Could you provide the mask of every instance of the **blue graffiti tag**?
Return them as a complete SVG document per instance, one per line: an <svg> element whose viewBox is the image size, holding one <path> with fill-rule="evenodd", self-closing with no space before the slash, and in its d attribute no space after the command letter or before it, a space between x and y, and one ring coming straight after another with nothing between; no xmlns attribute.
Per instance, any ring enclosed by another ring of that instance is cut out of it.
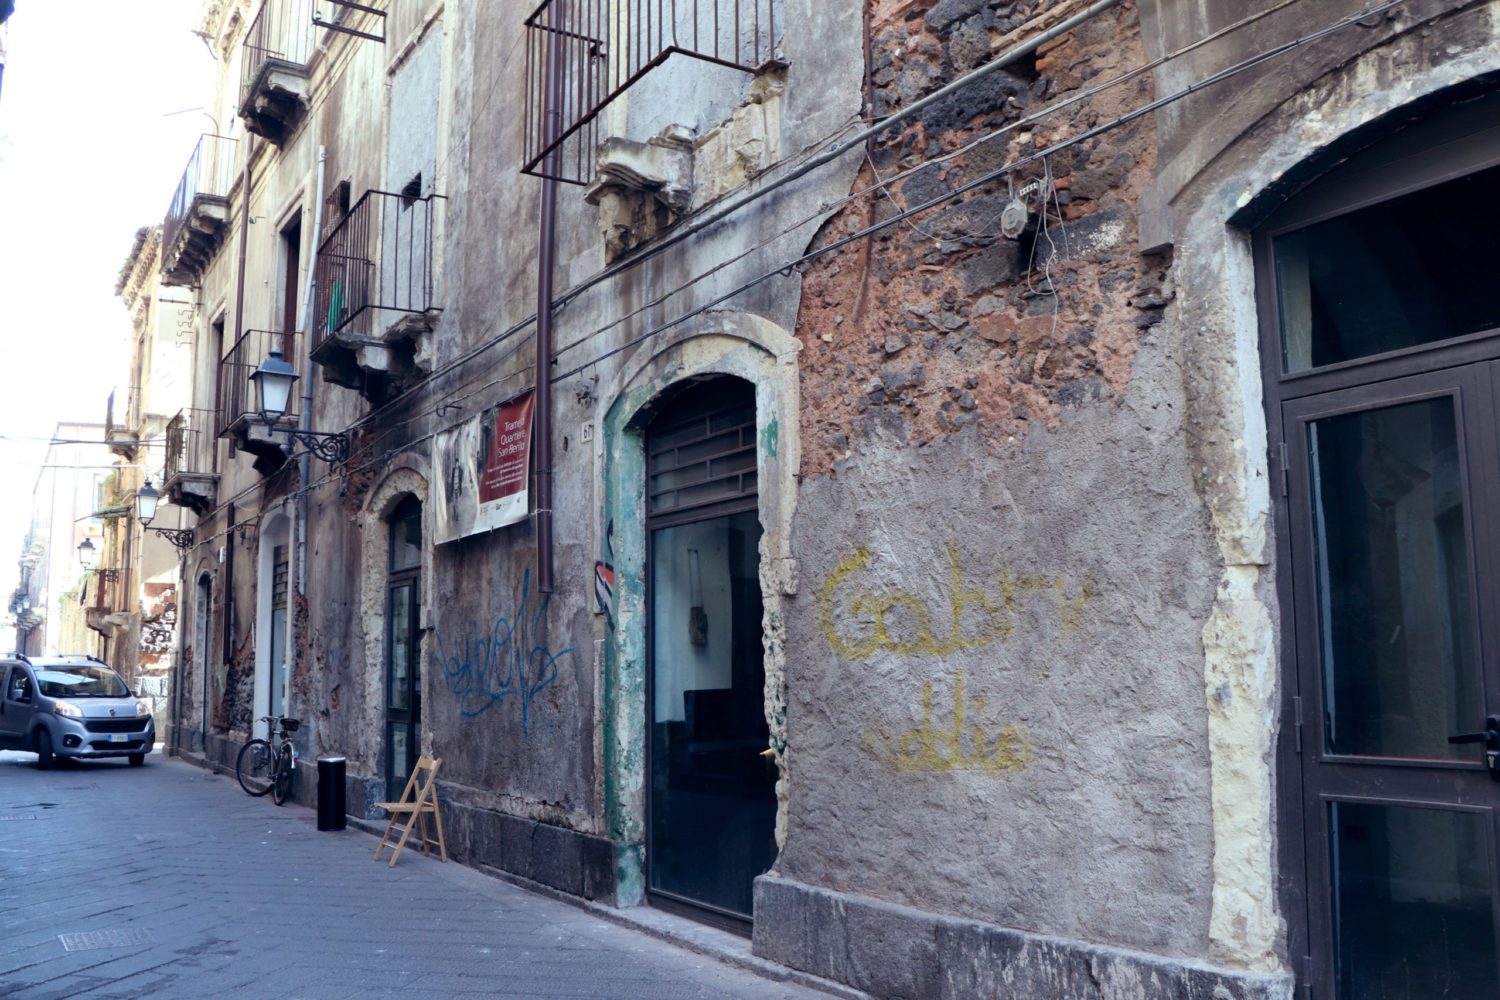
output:
<svg viewBox="0 0 1500 1000"><path fill-rule="evenodd" d="M544 598L534 613L528 614L530 574L528 569L523 575L519 607L512 617L497 617L488 634L481 634L478 623L470 623L466 631L449 643L438 634L436 655L447 689L458 699L461 716L474 719L514 697L519 701L523 734L529 735L531 703L537 694L557 680L559 660L574 653L571 647L554 652L533 640L543 622L551 597Z"/></svg>

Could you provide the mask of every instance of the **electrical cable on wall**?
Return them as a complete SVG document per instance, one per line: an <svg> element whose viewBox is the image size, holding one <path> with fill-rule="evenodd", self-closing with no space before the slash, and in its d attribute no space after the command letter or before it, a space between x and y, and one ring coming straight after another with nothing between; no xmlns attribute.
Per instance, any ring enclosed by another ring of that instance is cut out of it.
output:
<svg viewBox="0 0 1500 1000"><path fill-rule="evenodd" d="M1192 84L1092 128L1021 157L956 188L787 261L752 278L715 298L550 378L555 385L716 307L769 279L802 268L814 260L1008 176L1024 166L1039 162L1045 164L1056 153L1115 129L1292 50L1403 4L1407 0L1385 0L1292 40L1264 50ZM1123 82L1239 28L1300 1L1284 0L1279 4L1237 22L1191 44L1079 94L1072 95L1029 117L1017 120L836 202L838 208L877 190L884 184L953 158L968 149ZM492 340L482 343L433 373L428 378L350 425L351 431L374 420L419 391L431 391L434 380L521 332L536 320L533 315L513 325ZM431 440L438 432L429 432L354 467L346 466L300 487L295 493L310 493L336 480L384 462L397 453ZM631 315L639 314L748 255L744 253L692 278ZM619 270L605 269L562 295L558 306ZM622 317L558 349L553 358L579 346L625 321ZM459 396L439 399L434 407L451 404L533 368L534 364ZM428 414L424 410L382 431L377 442ZM256 483L213 509L201 520L207 520L225 506L260 489ZM752 249L761 249L807 223L800 219ZM648 253L625 263L634 267L650 257ZM523 343L498 360L504 361L519 351ZM830 209L823 205L816 217L820 218ZM683 240L699 230L695 229L682 235Z"/></svg>
<svg viewBox="0 0 1500 1000"><path fill-rule="evenodd" d="M953 148L882 179L876 174L876 183L820 207L817 212L786 227L760 243L673 288L646 305L620 317L581 339L588 339L617 326L782 237L880 189L937 164L941 164L1008 133L1038 123L1071 106L1123 84L1303 0L1281 0L1277 4L1229 24L1201 38L1103 82L1065 96L1043 108L981 134ZM563 292L557 301L559 309L587 289L616 274L637 266L674 245L709 227L713 222L698 220L623 262L601 270ZM431 381L468 362L480 354L526 329L536 319L534 314L433 371L424 385L420 383L362 417L353 427L373 421L411 395L431 388ZM856 123L851 123L804 149L797 157L774 164L754 180L762 183L767 174L779 167L803 161L817 148L847 131ZM748 181L704 206L699 212L708 213L753 182ZM746 206L774 189L773 185L763 185L743 201ZM1404 0L1393 0L1375 12L1379 12ZM577 345L573 341L553 355Z"/></svg>

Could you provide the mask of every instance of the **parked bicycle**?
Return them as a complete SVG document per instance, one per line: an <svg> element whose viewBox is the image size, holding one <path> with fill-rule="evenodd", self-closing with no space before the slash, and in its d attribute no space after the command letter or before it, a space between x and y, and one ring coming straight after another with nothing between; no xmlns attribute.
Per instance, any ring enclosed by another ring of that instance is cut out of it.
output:
<svg viewBox="0 0 1500 1000"><path fill-rule="evenodd" d="M266 716L259 721L270 723L270 739L252 738L241 747L237 760L236 773L240 786L251 796L263 796L269 792L277 805L283 804L290 792L297 760L297 751L290 737L300 726L299 720L287 717Z"/></svg>

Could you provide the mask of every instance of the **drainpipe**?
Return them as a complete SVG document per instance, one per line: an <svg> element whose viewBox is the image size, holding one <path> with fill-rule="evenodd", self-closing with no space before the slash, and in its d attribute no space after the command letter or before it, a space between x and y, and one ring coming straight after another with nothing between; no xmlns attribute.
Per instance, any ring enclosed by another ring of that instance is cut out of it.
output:
<svg viewBox="0 0 1500 1000"><path fill-rule="evenodd" d="M234 580L236 505L233 501L227 504L227 524L224 584L224 608L222 658L227 670L233 654ZM205 758L207 756L206 733L207 709L207 662L205 657L205 674L203 692L204 703L203 726L203 746Z"/></svg>
<svg viewBox="0 0 1500 1000"><path fill-rule="evenodd" d="M318 156L314 218L311 237L312 256L309 262L299 325L304 339L301 370L304 384L300 425L303 431L311 430L312 421L314 380L312 376L310 310L316 288L316 254L321 238L326 161L326 145L320 145ZM296 541L296 593L305 598L306 579L307 533L310 500L306 491L310 480L310 453L304 449L299 466L299 484L295 521ZM288 639L291 650L296 650L301 639L296 630L297 615L289 615Z"/></svg>
<svg viewBox="0 0 1500 1000"><path fill-rule="evenodd" d="M541 188L536 337L536 387L535 412L536 454L536 533L538 568L538 591L546 595L554 592L552 481L552 398L551 388L553 284L555 245L557 179L560 149L555 147L548 157ZM560 133L561 47L556 41L559 30L559 5L553 4L549 12L548 71L546 106L546 142L551 145Z"/></svg>
<svg viewBox="0 0 1500 1000"><path fill-rule="evenodd" d="M251 171L251 160L254 154L255 136L246 131L245 156L241 184L242 200L238 249L234 335L231 349L238 346L243 333L245 287L247 268L248 227L250 223ZM231 437L229 444L229 456L235 455L234 441ZM222 358L216 360L216 365L222 364ZM222 401L218 401L218 405L222 406Z"/></svg>

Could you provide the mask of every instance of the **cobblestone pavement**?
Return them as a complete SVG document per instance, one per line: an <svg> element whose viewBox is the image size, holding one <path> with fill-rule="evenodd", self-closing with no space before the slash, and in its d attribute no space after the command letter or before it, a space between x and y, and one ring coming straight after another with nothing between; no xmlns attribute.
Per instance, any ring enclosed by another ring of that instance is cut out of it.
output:
<svg viewBox="0 0 1500 1000"><path fill-rule="evenodd" d="M371 859L378 840L364 832L319 833L313 811L244 795L231 775L217 776L155 753L141 769L114 762L70 764L39 772L30 754L0 752L0 997L32 999L85 997L412 998L444 997L713 998L826 998L825 994L767 979L604 920L575 907L509 885L456 863L443 864L407 849L394 871Z"/></svg>

